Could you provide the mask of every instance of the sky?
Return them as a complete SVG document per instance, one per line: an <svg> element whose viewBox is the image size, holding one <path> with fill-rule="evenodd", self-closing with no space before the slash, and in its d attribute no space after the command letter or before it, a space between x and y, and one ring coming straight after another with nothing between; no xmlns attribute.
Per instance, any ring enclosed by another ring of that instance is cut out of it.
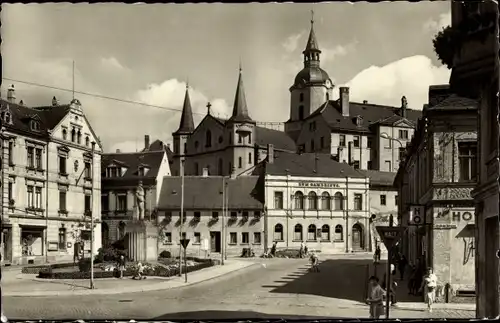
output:
<svg viewBox="0 0 500 323"><path fill-rule="evenodd" d="M433 50L432 41L433 36L451 21L450 2L411 2L291 4L125 4L115 3L93 4L2 4L2 96L5 97L8 85L15 84L17 98L29 106L50 105L53 95L63 104L72 100L73 78L75 93L106 151L134 151L142 149L145 135L168 142L178 126L187 82L197 124L207 112L206 103L211 101L213 114L223 117L231 114L238 76L240 61L250 116L258 122L285 122L289 117L290 95L289 88L303 65L302 54L310 28L311 10L314 10L315 30L321 53L321 67L327 71L336 86L334 99L339 86L350 86L350 100L399 106L403 95L407 97L409 108L420 110L426 101L429 85L448 83L450 70L440 64Z"/></svg>

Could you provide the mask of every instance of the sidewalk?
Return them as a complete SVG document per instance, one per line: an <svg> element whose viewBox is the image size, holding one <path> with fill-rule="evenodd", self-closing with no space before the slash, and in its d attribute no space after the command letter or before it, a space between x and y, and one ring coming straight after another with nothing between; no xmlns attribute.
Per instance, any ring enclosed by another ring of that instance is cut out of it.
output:
<svg viewBox="0 0 500 323"><path fill-rule="evenodd" d="M476 311L476 305L468 303L435 303L432 307L436 310L455 310L472 311ZM409 309L414 310L412 309L426 310L427 306L424 302L397 302L392 308L399 309Z"/></svg>
<svg viewBox="0 0 500 323"><path fill-rule="evenodd" d="M37 279L36 275L20 274L16 276L16 279L2 280L2 296L38 296L103 295L130 293L161 290L188 286L215 278L255 265L256 263L232 260L228 260L224 266L221 265L203 269L192 273L188 273L188 283L184 282L184 276L167 277L149 277L144 280L134 280L128 277L123 279L111 278L94 279L95 289L89 289L89 280L73 279L75 280L45 279Z"/></svg>

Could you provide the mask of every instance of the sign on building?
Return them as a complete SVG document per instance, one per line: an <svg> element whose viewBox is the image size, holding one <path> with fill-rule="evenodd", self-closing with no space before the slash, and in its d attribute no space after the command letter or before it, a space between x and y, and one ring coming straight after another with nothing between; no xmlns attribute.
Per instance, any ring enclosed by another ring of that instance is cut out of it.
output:
<svg viewBox="0 0 500 323"><path fill-rule="evenodd" d="M425 223L425 207L420 205L411 205L409 211L409 224L412 225L424 225Z"/></svg>

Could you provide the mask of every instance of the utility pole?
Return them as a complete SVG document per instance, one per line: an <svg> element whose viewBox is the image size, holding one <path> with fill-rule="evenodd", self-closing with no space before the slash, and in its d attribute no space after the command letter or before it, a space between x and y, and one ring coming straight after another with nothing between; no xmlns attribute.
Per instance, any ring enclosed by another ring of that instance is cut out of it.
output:
<svg viewBox="0 0 500 323"><path fill-rule="evenodd" d="M183 236L184 213L184 161L182 158L180 163L181 183L181 201L180 220L181 222L179 227L179 231L180 239L184 239ZM181 278L182 274L182 245L180 245L179 262L179 275Z"/></svg>
<svg viewBox="0 0 500 323"><path fill-rule="evenodd" d="M94 166L95 157L94 159L95 149L95 142L92 142L92 151L91 149L92 154L91 177L91 199L90 208L89 212L91 217L91 240L90 261L91 265L90 266L90 289L94 289L94 219L93 214L94 192L94 179L95 181L94 174Z"/></svg>

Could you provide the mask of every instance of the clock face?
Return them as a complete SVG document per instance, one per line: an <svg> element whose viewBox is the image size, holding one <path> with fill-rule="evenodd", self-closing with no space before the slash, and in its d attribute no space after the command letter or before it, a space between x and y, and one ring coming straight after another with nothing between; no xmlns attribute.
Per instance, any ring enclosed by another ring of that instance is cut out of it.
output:
<svg viewBox="0 0 500 323"><path fill-rule="evenodd" d="M326 86L329 87L331 87L332 84L330 80L327 80L326 82Z"/></svg>

